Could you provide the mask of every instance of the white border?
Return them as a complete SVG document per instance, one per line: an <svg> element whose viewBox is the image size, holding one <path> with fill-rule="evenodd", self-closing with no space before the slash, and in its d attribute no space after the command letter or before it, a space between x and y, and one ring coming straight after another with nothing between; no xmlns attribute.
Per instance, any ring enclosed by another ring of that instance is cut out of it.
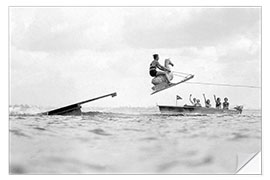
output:
<svg viewBox="0 0 270 180"><path fill-rule="evenodd" d="M0 21L2 25L0 29L1 43L0 47L1 51L1 78L1 107L0 105L1 113L1 127L0 136L2 145L0 154L1 156L1 164L0 168L1 174L1 179L9 179L18 178L22 179L41 178L47 179L48 178L64 178L66 179L83 178L87 179L92 178L98 179L109 178L121 179L132 178L153 178L157 179L164 178L174 179L185 178L196 178L217 179L215 178L223 179L234 178L241 179L258 178L269 179L266 168L269 167L266 162L266 159L270 159L267 154L269 154L269 147L266 140L264 138L270 136L267 136L269 132L268 128L270 128L269 123L269 115L266 110L266 99L269 101L269 80L268 81L269 73L269 44L270 40L269 35L270 34L269 23L270 12L269 5L269 1L255 0L190 0L186 1L166 0L152 0L148 1L142 0L131 0L133 1L116 0L112 1L108 0L96 0L92 1L86 0L67 0L63 1L57 0L41 0L37 1L31 0L26 0L22 1L16 0L6 1L8 0L2 0L0 8ZM251 175L252 176L242 175L226 175L217 177L212 175L198 175L194 176L190 175L183 175L180 177L173 175L151 176L147 175L143 176L142 175L129 177L123 175L105 176L98 175L90 176L59 176L26 176L28 175L20 176L12 176L8 175L8 100L8 45L8 6L262 6L263 16L262 25L263 23L263 37L262 35L263 47L262 62L263 66L262 70L263 76L262 83L263 81L263 100L262 104L263 109L263 149L262 154L264 158L262 159L263 176Z"/></svg>

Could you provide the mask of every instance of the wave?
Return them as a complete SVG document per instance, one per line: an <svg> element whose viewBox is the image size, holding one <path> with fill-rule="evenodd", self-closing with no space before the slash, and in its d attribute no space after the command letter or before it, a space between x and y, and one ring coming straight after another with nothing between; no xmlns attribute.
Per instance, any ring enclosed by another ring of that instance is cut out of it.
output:
<svg viewBox="0 0 270 180"><path fill-rule="evenodd" d="M49 110L49 109L53 109L50 107L45 107L33 105L26 105L28 104L24 105L23 104L21 105L10 105L9 108L9 115L13 116L14 115L37 115L43 112L45 112Z"/></svg>

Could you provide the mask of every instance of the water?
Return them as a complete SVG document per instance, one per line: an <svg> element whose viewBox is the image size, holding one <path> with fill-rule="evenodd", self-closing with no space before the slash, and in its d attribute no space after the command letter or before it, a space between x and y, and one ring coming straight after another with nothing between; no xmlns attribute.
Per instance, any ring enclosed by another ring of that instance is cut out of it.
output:
<svg viewBox="0 0 270 180"><path fill-rule="evenodd" d="M159 112L149 112L146 108L145 111L130 108L128 112L114 112L106 113L98 112L82 116L48 116L26 115L10 115L10 174L107 174L154 174L158 173L165 174L175 174L204 173L208 174L217 173L223 174L230 173L235 173L237 168L237 155L240 153L251 153L258 152L261 148L261 116L259 111L246 111L241 115L220 115L198 116L172 116L160 115Z"/></svg>

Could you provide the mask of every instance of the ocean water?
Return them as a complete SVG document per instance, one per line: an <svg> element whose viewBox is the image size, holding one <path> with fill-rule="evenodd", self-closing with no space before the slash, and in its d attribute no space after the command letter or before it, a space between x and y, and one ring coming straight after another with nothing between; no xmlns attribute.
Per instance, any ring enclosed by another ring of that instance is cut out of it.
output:
<svg viewBox="0 0 270 180"><path fill-rule="evenodd" d="M174 116L162 115L156 110L129 108L125 111L121 109L95 112L80 116L43 116L21 113L11 113L9 129L10 133L9 140L9 162L11 174L195 174L232 174L237 171L238 161L238 155L242 153L255 153L261 150L261 116L260 111L245 111L240 115Z"/></svg>

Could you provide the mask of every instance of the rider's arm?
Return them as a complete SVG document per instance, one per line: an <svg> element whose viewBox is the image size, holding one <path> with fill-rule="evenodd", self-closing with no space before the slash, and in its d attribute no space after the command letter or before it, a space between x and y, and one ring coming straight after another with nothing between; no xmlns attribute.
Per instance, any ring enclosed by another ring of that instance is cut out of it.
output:
<svg viewBox="0 0 270 180"><path fill-rule="evenodd" d="M203 95L205 103L206 105L206 98L204 93Z"/></svg>
<svg viewBox="0 0 270 180"><path fill-rule="evenodd" d="M214 98L215 102L217 102L216 97L214 94Z"/></svg>
<svg viewBox="0 0 270 180"><path fill-rule="evenodd" d="M170 71L170 70L163 66L162 66L158 61L156 65L157 67L158 68L163 71Z"/></svg>
<svg viewBox="0 0 270 180"><path fill-rule="evenodd" d="M194 103L191 98L192 94L190 94L189 99L189 101L192 103L190 104L194 104Z"/></svg>

